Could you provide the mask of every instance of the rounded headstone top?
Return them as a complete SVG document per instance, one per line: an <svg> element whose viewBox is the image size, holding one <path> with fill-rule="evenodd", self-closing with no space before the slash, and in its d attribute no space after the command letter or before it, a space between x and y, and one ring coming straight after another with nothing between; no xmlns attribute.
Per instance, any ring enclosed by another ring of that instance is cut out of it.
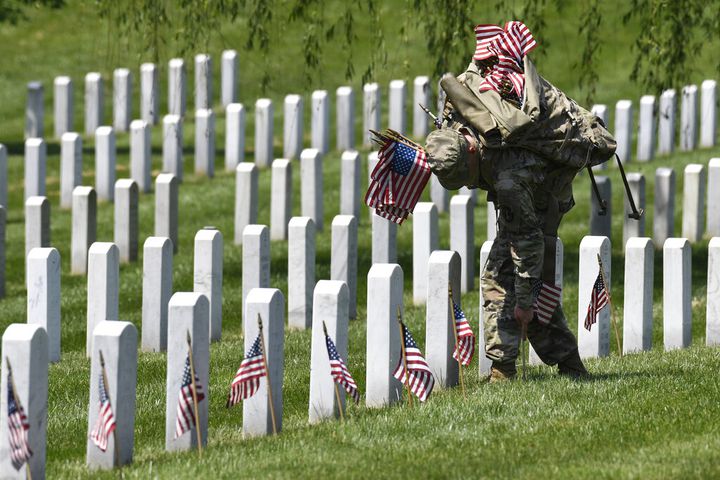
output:
<svg viewBox="0 0 720 480"><path fill-rule="evenodd" d="M58 250L52 247L38 247L31 249L27 256L27 260L34 259L44 259L56 261L60 259Z"/></svg>
<svg viewBox="0 0 720 480"><path fill-rule="evenodd" d="M243 112L244 110L244 105L240 103L231 103L227 105L226 110L227 113L236 113Z"/></svg>
<svg viewBox="0 0 720 480"><path fill-rule="evenodd" d="M695 85L687 85L682 88L682 93L685 95L695 94L697 91L697 86Z"/></svg>
<svg viewBox="0 0 720 480"><path fill-rule="evenodd" d="M181 117L178 115L172 114L168 114L163 117L163 123L166 124L177 124L181 122Z"/></svg>
<svg viewBox="0 0 720 480"><path fill-rule="evenodd" d="M341 160L353 161L358 159L359 157L359 152L355 150L344 150L341 156Z"/></svg>
<svg viewBox="0 0 720 480"><path fill-rule="evenodd" d="M28 138L25 142L25 146L28 147L38 147L42 146L46 142L41 138L34 137L32 138Z"/></svg>
<svg viewBox="0 0 720 480"><path fill-rule="evenodd" d="M73 82L69 76L56 76L54 80L54 84L57 85L68 85Z"/></svg>
<svg viewBox="0 0 720 480"><path fill-rule="evenodd" d="M630 237L627 241L625 246L626 250L635 249L641 249L654 248L652 239L647 237Z"/></svg>
<svg viewBox="0 0 720 480"><path fill-rule="evenodd" d="M427 76L416 76L414 80L414 84L417 85L421 86L429 83L429 77Z"/></svg>
<svg viewBox="0 0 720 480"><path fill-rule="evenodd" d="M268 108L268 107L272 106L272 100L267 98L263 98L256 100L255 107L256 105L256 109Z"/></svg>
<svg viewBox="0 0 720 480"><path fill-rule="evenodd" d="M300 95L294 94L287 94L284 99L285 103L293 104L297 104L301 103L302 99Z"/></svg>
<svg viewBox="0 0 720 480"><path fill-rule="evenodd" d="M341 96L345 96L350 95L354 92L353 91L352 87L348 86L339 86L336 91L336 95Z"/></svg>
<svg viewBox="0 0 720 480"><path fill-rule="evenodd" d="M156 69L156 65L153 63L142 63L140 69L141 67L141 71L145 72L147 71L148 72L155 71Z"/></svg>
<svg viewBox="0 0 720 480"><path fill-rule="evenodd" d="M231 50L224 50L222 53L222 57L226 59L233 59L237 57L237 51L235 50L229 49Z"/></svg>
<svg viewBox="0 0 720 480"><path fill-rule="evenodd" d="M312 98L315 99L324 99L328 96L327 91L323 90L315 90L312 94Z"/></svg>
<svg viewBox="0 0 720 480"><path fill-rule="evenodd" d="M616 104L616 108L624 109L628 109L632 107L632 101L630 100L625 99L623 100L619 100Z"/></svg>
<svg viewBox="0 0 720 480"><path fill-rule="evenodd" d="M40 206L48 202L48 201L47 197L43 196L31 196L26 200L25 205L28 206Z"/></svg>
<svg viewBox="0 0 720 480"><path fill-rule="evenodd" d="M320 152L318 149L312 148L306 148L308 149L303 149L301 153L301 160L304 159L315 159L315 158L320 156Z"/></svg>
<svg viewBox="0 0 720 480"><path fill-rule="evenodd" d="M704 166L701 164L688 164L685 168L685 173L700 173L704 170Z"/></svg>
<svg viewBox="0 0 720 480"><path fill-rule="evenodd" d="M669 238L665 240L663 246L663 250L674 249L690 249L690 241L686 238Z"/></svg>
<svg viewBox="0 0 720 480"><path fill-rule="evenodd" d="M277 158L279 159L275 159L272 163L272 167L275 168L284 168L289 167L291 163L289 159L281 158ZM254 165L254 163L250 165Z"/></svg>
<svg viewBox="0 0 720 480"><path fill-rule="evenodd" d="M23 341L23 342L32 340L38 335L42 337L47 341L47 334L45 328L38 324L17 323L13 323L6 328L2 336L2 342Z"/></svg>
<svg viewBox="0 0 720 480"><path fill-rule="evenodd" d="M400 89L405 88L406 83L405 80L401 80L395 79L397 80L392 80L390 83L390 88L393 89Z"/></svg>
<svg viewBox="0 0 720 480"><path fill-rule="evenodd" d="M238 172L252 172L256 170L257 170L257 168L254 163L255 162L239 162L236 168L237 173Z"/></svg>
<svg viewBox="0 0 720 480"><path fill-rule="evenodd" d="M349 226L354 223L356 223L355 215L336 215L333 219L332 226Z"/></svg>
<svg viewBox="0 0 720 480"><path fill-rule="evenodd" d="M172 69L172 67L178 68L176 67L183 67L184 65L184 60L181 58L174 58L169 61L169 65Z"/></svg>
<svg viewBox="0 0 720 480"><path fill-rule="evenodd" d="M200 54L196 54L195 57L195 62L198 63L205 62L209 61L211 57L210 56L209 54L202 53Z"/></svg>
<svg viewBox="0 0 720 480"><path fill-rule="evenodd" d="M378 90L379 90L379 84L375 82L371 82L373 83L368 83L364 84L363 89L366 92L374 92Z"/></svg>
<svg viewBox="0 0 720 480"><path fill-rule="evenodd" d="M101 81L102 78L100 73L98 72L91 72L86 74L85 79L87 81Z"/></svg>
<svg viewBox="0 0 720 480"><path fill-rule="evenodd" d="M117 247L114 243L110 242L94 242L90 247L87 254L102 254L104 255L113 253L117 256L119 251Z"/></svg>
<svg viewBox="0 0 720 480"><path fill-rule="evenodd" d="M113 135L114 131L112 126L98 126L96 130L96 136L109 136Z"/></svg>
<svg viewBox="0 0 720 480"><path fill-rule="evenodd" d="M284 300L283 294L279 289L273 288L252 288L248 293L248 294L244 302L246 306L249 303L272 303L277 298Z"/></svg>

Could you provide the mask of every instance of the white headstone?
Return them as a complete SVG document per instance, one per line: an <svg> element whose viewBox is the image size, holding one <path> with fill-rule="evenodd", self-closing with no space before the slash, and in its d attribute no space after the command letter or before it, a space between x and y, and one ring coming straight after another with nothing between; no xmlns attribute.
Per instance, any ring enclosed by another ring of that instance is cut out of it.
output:
<svg viewBox="0 0 720 480"><path fill-rule="evenodd" d="M26 122L25 125L25 138L42 138L44 135L44 90L41 82L34 81L27 84Z"/></svg>
<svg viewBox="0 0 720 480"><path fill-rule="evenodd" d="M394 130L402 134L404 134L406 130L406 82L403 80L394 80L390 82L389 91L389 128Z"/></svg>
<svg viewBox="0 0 720 480"><path fill-rule="evenodd" d="M437 250L430 255L427 268L428 274L427 289L426 328L426 359L436 381L444 387L450 387L458 384L458 362L452 357L456 344L453 308L449 297L448 286L453 288L453 299L460 307L461 259L456 251Z"/></svg>
<svg viewBox="0 0 720 480"><path fill-rule="evenodd" d="M86 462L90 468L108 469L131 463L133 458L137 375L137 330L132 323L121 321L106 321L98 324L93 333L93 351L91 356L90 383L86 456ZM99 384L101 375L115 419L115 429L108 439L106 451L100 450L89 437L100 415L100 397ZM101 366L101 358L101 354L104 366Z"/></svg>
<svg viewBox="0 0 720 480"><path fill-rule="evenodd" d="M238 103L232 103L226 107L225 144L225 167L226 171L234 171L237 166L245 160L245 128L246 116L244 106Z"/></svg>
<svg viewBox="0 0 720 480"><path fill-rule="evenodd" d="M604 215L600 215L601 209L594 192L589 192L591 199L590 224L590 235L608 237L609 239L611 235L612 203L612 187L610 178L603 176L596 176L595 178L600 196L606 203L606 211Z"/></svg>
<svg viewBox="0 0 720 480"><path fill-rule="evenodd" d="M665 350L689 347L691 342L692 309L691 268L691 252L689 240L682 238L670 238L665 241L663 248L663 336Z"/></svg>
<svg viewBox="0 0 720 480"><path fill-rule="evenodd" d="M428 261L432 252L439 249L439 238L438 215L436 206L430 202L418 202L416 206L412 217L413 231L413 300L416 305L425 304L427 299L428 283Z"/></svg>
<svg viewBox="0 0 720 480"><path fill-rule="evenodd" d="M628 163L631 159L632 134L633 130L633 114L632 101L628 100L621 100L616 103L615 126L615 136L617 143L617 148L616 152L618 156L623 163Z"/></svg>
<svg viewBox="0 0 720 480"><path fill-rule="evenodd" d="M203 446L207 444L209 392L209 301L202 293L178 292L173 295L168 305L168 331L167 354L165 447L166 451L180 451L198 448L196 424L193 417L190 422L192 428L176 439L176 424L178 409L178 401L186 363L190 350L187 339L189 334L191 340L193 368L198 384L205 398L198 401L197 415L199 419L201 442Z"/></svg>
<svg viewBox="0 0 720 480"><path fill-rule="evenodd" d="M381 125L381 92L378 83L368 83L363 86L363 147L372 147L370 130L380 131Z"/></svg>
<svg viewBox="0 0 720 480"><path fill-rule="evenodd" d="M349 301L348 313L350 318L357 319L357 291L358 245L357 217L349 215L339 215L334 218L332 223L331 268L331 280L339 280L346 283L348 287Z"/></svg>
<svg viewBox="0 0 720 480"><path fill-rule="evenodd" d="M286 95L284 103L284 109L283 150L283 157L290 159L298 159L303 146L303 127L304 105L303 98L299 95Z"/></svg>
<svg viewBox="0 0 720 480"><path fill-rule="evenodd" d="M140 191L144 193L150 192L152 188L151 170L152 166L151 147L151 129L150 124L143 120L133 120L130 125L130 176L137 184Z"/></svg>
<svg viewBox="0 0 720 480"><path fill-rule="evenodd" d="M354 121L355 117L354 94L352 87L346 86L342 86L337 89L336 94L336 121L337 143L337 149L341 151L347 150L351 150L355 148L355 136Z"/></svg>
<svg viewBox="0 0 720 480"><path fill-rule="evenodd" d="M318 230L323 230L323 225L324 208L323 203L324 196L323 181L323 168L322 155L317 149L306 149L302 151L300 159L301 163L301 210L302 216L306 216L312 218Z"/></svg>
<svg viewBox="0 0 720 480"><path fill-rule="evenodd" d="M118 320L119 286L119 253L117 247L112 243L96 242L91 245L88 254L87 309L86 353L88 357L92 351L92 335L95 328L99 323L108 320Z"/></svg>
<svg viewBox="0 0 720 480"><path fill-rule="evenodd" d="M163 172L174 174L178 181L182 181L183 175L183 122L181 117L177 115L172 114L163 117Z"/></svg>
<svg viewBox="0 0 720 480"><path fill-rule="evenodd" d="M476 189L471 189L465 186L463 186L458 190L457 195L462 195L469 196L471 200L471 204L473 207L478 204L477 203L477 198L478 190Z"/></svg>
<svg viewBox="0 0 720 480"><path fill-rule="evenodd" d="M580 356L584 358L601 357L609 355L610 319L610 306L608 305L598 312L596 322L591 327L589 331L584 327L585 319L593 287L599 273L598 255L600 255L604 269L604 278L609 290L611 279L611 251L609 238L601 236L585 236L581 242L579 256L578 321L578 345Z"/></svg>
<svg viewBox="0 0 720 480"><path fill-rule="evenodd" d="M241 245L243 241L243 231L246 226L257 222L258 202L258 171L254 163L244 162L239 164L236 169L235 223L234 242L237 245Z"/></svg>
<svg viewBox="0 0 720 480"><path fill-rule="evenodd" d="M431 95L432 93L430 85L429 77L425 76L419 76L414 79L413 123L413 134L416 138L423 139L428 134L429 116L420 108L420 104L430 109Z"/></svg>
<svg viewBox="0 0 720 480"><path fill-rule="evenodd" d="M223 238L221 232L213 227L206 227L196 233L194 242L194 292L203 294L208 298L210 311L209 330L210 341L220 341L222 332L222 298L223 276Z"/></svg>
<svg viewBox="0 0 720 480"><path fill-rule="evenodd" d="M720 345L720 237L715 237L710 240L708 247L708 262L707 285L706 318L706 345L711 346Z"/></svg>
<svg viewBox="0 0 720 480"><path fill-rule="evenodd" d="M368 181L367 185L369 189L369 187L372 181L372 173L379 161L378 155L379 151L373 151L368 154L367 158L368 164ZM370 219L371 223L374 216L374 208L368 208L368 209Z"/></svg>
<svg viewBox="0 0 720 480"><path fill-rule="evenodd" d="M271 193L271 217L270 234L271 240L287 240L288 236L288 225L292 212L292 163L287 159L275 159L272 164ZM246 224L255 223L257 219L254 219Z"/></svg>
<svg viewBox="0 0 720 480"><path fill-rule="evenodd" d="M205 175L210 178L214 177L215 153L215 116L212 110L208 109L201 109L196 111L195 138L195 173Z"/></svg>
<svg viewBox="0 0 720 480"><path fill-rule="evenodd" d="M640 102L639 122L637 146L637 157L639 161L646 161L651 160L654 156L654 151L656 139L655 106L655 96L651 95L646 95L641 97Z"/></svg>
<svg viewBox="0 0 720 480"><path fill-rule="evenodd" d="M82 141L79 134L72 132L67 132L62 134L61 144L60 191L60 207L69 209L72 205L72 193L74 188L82 183Z"/></svg>
<svg viewBox="0 0 720 480"><path fill-rule="evenodd" d="M225 108L238 100L238 85L239 81L238 74L238 53L234 50L226 50L222 52L221 63L221 98L222 104Z"/></svg>
<svg viewBox="0 0 720 480"><path fill-rule="evenodd" d="M132 116L132 74L128 69L124 68L114 69L113 76L113 126L116 132L127 132Z"/></svg>
<svg viewBox="0 0 720 480"><path fill-rule="evenodd" d="M72 205L71 257L71 273L76 274L85 274L87 270L88 251L91 245L96 242L97 218L97 197L95 191L92 187L82 186L78 186L73 190Z"/></svg>
<svg viewBox="0 0 720 480"><path fill-rule="evenodd" d="M347 285L343 281L320 280L315 288L312 300L313 305L311 351L309 411L309 423L317 423L328 418L339 416L339 408L345 410L346 396L345 390L341 385L336 386L331 371L323 325L326 326L328 334L334 343L338 353L344 362L348 362L348 304L349 298ZM337 398L335 391L337 387Z"/></svg>
<svg viewBox="0 0 720 480"><path fill-rule="evenodd" d="M682 88L681 122L680 129L680 150L685 151L694 150L697 146L697 105L698 101L697 96L697 85L688 85Z"/></svg>
<svg viewBox="0 0 720 480"><path fill-rule="evenodd" d="M253 396L243 402L243 433L244 437L263 436L273 433L272 415L270 408L270 392L272 396L272 402L274 409L277 433L281 431L283 415L283 399L285 303L282 293L278 289L264 288L254 288L249 292L244 308L244 346L246 352L250 350L259 333L258 314L262 320L263 326L263 340L266 351L266 363L270 378L270 390L268 390L268 377L261 378L258 390Z"/></svg>
<svg viewBox="0 0 720 480"><path fill-rule="evenodd" d="M623 353L651 350L652 345L653 303L653 291L654 247L651 238L630 238L625 245L624 309L623 320Z"/></svg>
<svg viewBox="0 0 720 480"><path fill-rule="evenodd" d="M142 350L158 352L167 350L168 310L168 303L172 295L173 283L173 256L172 243L168 237L148 237L144 243L143 262L142 319Z"/></svg>
<svg viewBox="0 0 720 480"><path fill-rule="evenodd" d="M701 126L700 143L701 147L711 147L715 146L716 142L717 112L717 82L714 80L704 80L701 85Z"/></svg>
<svg viewBox="0 0 720 480"><path fill-rule="evenodd" d="M494 240L497 235L497 210L494 202L488 201L487 204L487 230L486 234L487 236L487 240Z"/></svg>
<svg viewBox="0 0 720 480"><path fill-rule="evenodd" d="M606 128L609 127L609 112L607 106L603 104L596 104L591 107L591 112L595 115L602 121Z"/></svg>
<svg viewBox="0 0 720 480"><path fill-rule="evenodd" d="M671 168L656 168L654 195L653 234L653 238L656 248L662 248L666 239L674 236L675 190L675 171Z"/></svg>
<svg viewBox="0 0 720 480"><path fill-rule="evenodd" d="M658 126L658 154L664 154L673 153L675 146L676 96L675 90L670 89L663 92L660 97L658 115L659 119Z"/></svg>
<svg viewBox="0 0 720 480"><path fill-rule="evenodd" d="M397 224L373 213L372 218L372 264L381 263L393 263L397 262Z"/></svg>
<svg viewBox="0 0 720 480"><path fill-rule="evenodd" d="M35 248L27 255L27 323L39 325L45 329L48 335L48 357L51 362L60 362L60 338L61 326L60 291L61 283L60 256L56 248Z"/></svg>
<svg viewBox="0 0 720 480"><path fill-rule="evenodd" d="M288 326L297 329L308 329L311 325L313 312L312 308L312 293L315 283L316 237L314 221L308 217L294 217L289 220L288 231L288 267L287 271L288 287Z"/></svg>
<svg viewBox="0 0 720 480"><path fill-rule="evenodd" d="M185 116L186 108L187 85L185 64L183 59L177 58L169 60L168 67L168 114L180 117Z"/></svg>
<svg viewBox="0 0 720 480"><path fill-rule="evenodd" d="M51 243L50 214L50 203L47 197L40 196L29 197L25 204L25 255L26 257L33 248L49 247Z"/></svg>
<svg viewBox="0 0 720 480"><path fill-rule="evenodd" d="M138 186L133 180L127 179L121 179L116 182L115 187L114 237L114 242L117 246L119 251L119 257L122 262L133 262L137 260L138 252L139 220L139 212L138 214L139 203Z"/></svg>
<svg viewBox="0 0 720 480"><path fill-rule="evenodd" d="M116 140L113 128L108 126L101 126L96 130L95 139L95 171L96 173L95 186L99 200L106 200L112 202L114 199L114 188L116 171Z"/></svg>
<svg viewBox="0 0 720 480"><path fill-rule="evenodd" d="M155 198L155 228L154 232L156 236L169 238L173 244L173 252L177 253L179 245L178 230L178 197L179 193L178 180L173 174L161 174L156 177Z"/></svg>
<svg viewBox="0 0 720 480"><path fill-rule="evenodd" d="M397 317L398 308L403 312L403 271L398 264L375 264L369 270L367 280L367 318L371 320L367 322L366 373L366 406L371 407L383 407L398 401L402 394L402 384L392 376L399 362L401 353L400 342L400 328Z"/></svg>
<svg viewBox="0 0 720 480"><path fill-rule="evenodd" d="M436 175L431 175L431 181L430 194L431 200L436 206L440 214L449 210L449 202L450 196L449 191L444 188L440 183Z"/></svg>
<svg viewBox="0 0 720 480"><path fill-rule="evenodd" d="M42 138L30 138L25 141L25 199L34 196L44 196L46 191L46 159L47 155L46 150L46 144Z"/></svg>
<svg viewBox="0 0 720 480"><path fill-rule="evenodd" d="M8 326L2 336L2 358L0 388L3 393L0 397L0 477L10 479L24 479L28 478L45 479L48 405L48 341L46 331L39 325L32 325L15 323ZM30 425L27 435L29 447L33 453L28 462L18 470L13 466L10 453L8 415L8 363L12 369L13 389L16 399L22 407ZM27 470L29 466L30 475Z"/></svg>
<svg viewBox="0 0 720 480"><path fill-rule="evenodd" d="M460 281L461 292L464 293L474 290L474 218L471 197L464 195L456 195L452 197L450 204L450 249L458 252L461 259L461 267L462 271Z"/></svg>
<svg viewBox="0 0 720 480"><path fill-rule="evenodd" d="M361 198L360 185L360 169L361 165L359 152L353 150L342 152L341 161L340 208L340 213L344 215L352 215L359 219Z"/></svg>
<svg viewBox="0 0 720 480"><path fill-rule="evenodd" d="M61 138L64 133L73 131L74 125L74 92L72 79L67 76L59 76L54 78L54 132L56 138Z"/></svg>
<svg viewBox="0 0 720 480"><path fill-rule="evenodd" d="M697 242L702 238L704 231L705 205L705 190L706 186L704 165L699 164L690 164L685 167L684 176L682 235L691 242Z"/></svg>
<svg viewBox="0 0 720 480"><path fill-rule="evenodd" d="M103 96L103 84L101 74L96 72L90 72L85 77L85 130L85 134L89 136L94 134L98 127L103 126L104 116L103 107L104 103Z"/></svg>
<svg viewBox="0 0 720 480"><path fill-rule="evenodd" d="M243 229L242 274L242 301L245 302L248 294L253 288L268 288L270 284L270 245L268 228L264 225L248 225Z"/></svg>
<svg viewBox="0 0 720 480"><path fill-rule="evenodd" d="M708 233L712 236L720 236L720 158L711 158L708 164L707 197L707 223L706 228Z"/></svg>
<svg viewBox="0 0 720 480"><path fill-rule="evenodd" d="M629 218L628 214L632 211L626 194L624 202L625 205L623 221L623 244L624 246L631 237L641 237L645 236L645 214L638 219ZM628 184L636 206L638 210L645 209L646 202L645 185L645 179L643 174L639 173L628 173L627 178Z"/></svg>
<svg viewBox="0 0 720 480"><path fill-rule="evenodd" d="M198 54L195 58L195 109L198 110L212 108L212 64L211 57L206 54Z"/></svg>
<svg viewBox="0 0 720 480"><path fill-rule="evenodd" d="M269 167L273 159L273 107L272 100L264 98L256 101L255 108L255 164L260 168Z"/></svg>
<svg viewBox="0 0 720 480"><path fill-rule="evenodd" d="M157 125L159 118L159 98L160 96L158 78L158 70L155 64L151 63L143 63L140 68L140 118L149 125Z"/></svg>
<svg viewBox="0 0 720 480"><path fill-rule="evenodd" d="M313 91L312 98L311 125L311 148L317 149L323 154L327 153L329 149L329 100L327 92L323 90Z"/></svg>

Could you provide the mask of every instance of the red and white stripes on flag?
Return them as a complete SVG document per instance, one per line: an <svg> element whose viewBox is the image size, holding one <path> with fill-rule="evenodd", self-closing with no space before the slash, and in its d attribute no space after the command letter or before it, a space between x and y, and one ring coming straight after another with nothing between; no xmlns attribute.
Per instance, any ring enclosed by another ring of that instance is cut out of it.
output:
<svg viewBox="0 0 720 480"><path fill-rule="evenodd" d="M26 416L23 408L16 396L14 389L13 377L8 362L7 393L8 397L8 436L11 462L14 468L19 471L22 466L28 461L33 454L28 441L28 433L30 425Z"/></svg>
<svg viewBox="0 0 720 480"><path fill-rule="evenodd" d="M99 410L96 422L90 436L92 441L101 451L106 452L109 439L116 427L116 423L111 404L106 387L103 373L99 373Z"/></svg>
<svg viewBox="0 0 720 480"><path fill-rule="evenodd" d="M238 403L242 400L252 397L256 393L259 388L260 382L260 378L267 376L267 372L261 343L262 341L261 337L262 333L259 333L241 364L231 384L231 388L226 406L230 407Z"/></svg>
<svg viewBox="0 0 720 480"><path fill-rule="evenodd" d="M325 334L327 348L330 366L331 375L334 381L343 387L350 396L354 399L355 403L359 403L360 399L360 394L356 383L342 359L337 351L336 347L329 335Z"/></svg>
<svg viewBox="0 0 720 480"><path fill-rule="evenodd" d="M434 384L434 378L418 346L406 326L401 322L405 352L405 359L401 357L393 375L397 379L405 385L409 385L410 390L422 403L426 400L432 391Z"/></svg>
<svg viewBox="0 0 720 480"><path fill-rule="evenodd" d="M453 358L465 366L469 365L474 354L475 348L475 336L470 326L464 313L457 304L453 300L453 309L457 335L457 342L456 347L453 353Z"/></svg>
<svg viewBox="0 0 720 480"><path fill-rule="evenodd" d="M535 299L533 306L536 315L539 322L545 325L549 324L553 315L561 300L562 296L562 287L539 280L536 286Z"/></svg>
<svg viewBox="0 0 720 480"><path fill-rule="evenodd" d="M537 44L527 26L518 21L510 21L505 24L504 28L494 25L483 24L475 26L476 42L476 49L473 59L478 60L486 60L491 59L495 61L490 68L483 73L484 79L480 86L480 91L493 90L500 93L506 88L502 85L507 81L512 87L512 91L519 99L523 99L524 79L523 59L525 55L535 48Z"/></svg>
<svg viewBox="0 0 720 480"><path fill-rule="evenodd" d="M598 275L595 281L592 289L590 301L584 323L584 327L590 332L592 325L596 323L597 319L597 315L601 309L608 305L609 301L609 297L606 286L603 280L602 271L599 271ZM603 265L599 265L600 270Z"/></svg>
<svg viewBox="0 0 720 480"><path fill-rule="evenodd" d="M195 414L193 396L193 390L194 388L198 403L205 398L203 388L196 374L193 382L191 379L190 357L188 353L186 358L181 387L179 392L176 419L176 427L175 438L178 438L191 429L194 424L195 418Z"/></svg>
<svg viewBox="0 0 720 480"><path fill-rule="evenodd" d="M431 172L425 150L396 132L389 130L382 134L373 131L374 140L381 145L378 155L378 162L371 174L371 182L365 197L365 204L374 209L378 215L400 225L414 209L430 177Z"/></svg>

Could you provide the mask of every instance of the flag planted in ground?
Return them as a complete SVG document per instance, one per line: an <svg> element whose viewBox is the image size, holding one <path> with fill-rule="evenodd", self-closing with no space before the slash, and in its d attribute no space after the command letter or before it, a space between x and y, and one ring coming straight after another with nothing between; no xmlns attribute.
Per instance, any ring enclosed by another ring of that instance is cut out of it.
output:
<svg viewBox="0 0 720 480"><path fill-rule="evenodd" d="M337 351L336 347L329 335L325 333L326 344L330 365L330 370L333 380L344 388L349 395L354 399L355 403L360 402L360 396L357 385L344 362Z"/></svg>
<svg viewBox="0 0 720 480"><path fill-rule="evenodd" d="M109 436L112 434L116 427L116 423L109 396L108 395L105 383L104 375L101 371L99 375L99 410L95 425L91 433L90 437L92 441L98 448L104 452L107 450Z"/></svg>
<svg viewBox="0 0 720 480"><path fill-rule="evenodd" d="M609 298L606 286L603 279L602 270L599 270L599 272L593 286L587 312L584 323L584 327L590 332L592 325L596 323L598 312L608 304ZM599 265L599 269L602 269L602 265Z"/></svg>
<svg viewBox="0 0 720 480"><path fill-rule="evenodd" d="M403 359L402 354L393 376L405 385L409 386L410 391L419 398L419 400L424 402L431 393L434 386L434 378L424 357L418 346L407 327L401 321L401 326L405 352L405 358Z"/></svg>
<svg viewBox="0 0 720 480"><path fill-rule="evenodd" d="M28 441L28 433L30 425L26 416L23 408L16 396L12 374L8 363L7 391L8 399L8 431L10 452L10 456L13 467L18 471L28 461L33 454Z"/></svg>
<svg viewBox="0 0 720 480"><path fill-rule="evenodd" d="M548 325L554 312L560 303L562 296L562 287L539 280L535 282L534 291L534 299L533 308L539 322L545 325Z"/></svg>
<svg viewBox="0 0 720 480"><path fill-rule="evenodd" d="M194 391L198 403L204 399L204 391L196 374L193 382L191 379L192 375L191 373L190 358L189 352L186 358L181 387L179 393L178 398L175 439L177 439L192 428L195 413L193 395Z"/></svg>
<svg viewBox="0 0 720 480"><path fill-rule="evenodd" d="M261 378L267 375L261 341L261 337L262 333L259 333L252 346L243 360L232 382L230 391L226 406L230 407L238 403L242 400L252 397L257 391L259 387Z"/></svg>
<svg viewBox="0 0 720 480"><path fill-rule="evenodd" d="M457 304L453 300L453 305L454 319L456 327L457 337L456 347L453 353L453 358L465 366L469 365L474 354L475 348L475 336L470 326L464 313Z"/></svg>

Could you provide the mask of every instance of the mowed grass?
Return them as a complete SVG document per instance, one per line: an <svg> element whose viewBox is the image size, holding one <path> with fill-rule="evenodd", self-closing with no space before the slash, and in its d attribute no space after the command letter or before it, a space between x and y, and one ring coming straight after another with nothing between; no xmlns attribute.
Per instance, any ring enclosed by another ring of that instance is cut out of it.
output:
<svg viewBox="0 0 720 480"><path fill-rule="evenodd" d="M544 366L529 369L529 381L490 386L477 377L477 359L466 372L467 399L456 389L435 392L426 406L397 406L375 410L349 406L347 423L331 422L311 426L307 424L310 368L310 332L286 331L283 431L277 438L243 439L241 407L224 408L228 387L244 353L241 323L241 248L233 245L234 173L223 171L224 118L218 105L216 179L193 175L194 122L190 113L185 124L185 179L180 189L180 246L174 261L174 291L192 290L193 236L205 225L217 226L224 236L223 338L211 346L208 447L200 460L195 452L172 454L164 452L166 355L139 353L134 463L119 470L126 477L190 478L211 473L218 477L408 477L634 478L709 477L718 476L718 350L704 347L707 239L693 245L693 346L686 351L662 352L662 254L656 251L653 352L619 358L611 336L612 357L588 363L595 380L569 383ZM107 80L113 67L139 65L132 48L104 50L105 24L93 19L90 6L78 1L72 5L82 14L34 12L29 23L0 29L0 51L6 52L1 73L0 140L9 147L9 206L7 232L7 298L0 300L0 329L25 319L22 129L25 82L38 77L45 81L48 152L48 196L52 204L52 243L62 257L62 361L50 367L48 442L48 478L117 477L117 472L91 472L84 466L89 390L89 363L84 352L86 329L86 276L70 276L70 212L59 208L59 145L51 137L51 78L69 72L76 83L76 129L82 126L82 73L100 68ZM248 109L247 160L253 161L253 104L259 90L256 83L264 64L280 73L270 97L276 101L275 154L282 155L282 96L298 92L300 66L279 57L267 59L254 53L241 52L241 99ZM565 246L564 308L572 330L576 330L578 311L577 273L579 242L588 231L589 183L585 175L575 182L577 206L565 218L560 233ZM350 322L348 364L363 392L365 386L367 275L371 261L370 217L364 208L359 220L358 319ZM627 81L630 53L620 47L633 35L622 28L608 39L600 98L611 105L621 97L637 99L642 90ZM324 229L317 234L316 279L330 278L330 223L339 210L340 153L334 150L324 157ZM660 157L648 164L633 163L626 169L647 175L646 233L651 233L654 171L659 166L674 166L677 176L676 235L680 235L682 170L687 163L703 163L720 154L719 148ZM427 74L430 62L419 47L420 33L411 31L411 41L392 49L390 60L398 62L377 75L383 89L383 123L387 123L387 80ZM412 219L398 229L398 261L404 270L406 319L421 347L425 345L425 308L412 306ZM616 316L622 329L623 270L621 181L616 169L608 170L613 183L612 291ZM573 92L572 70L567 67L567 54L578 47L565 41L573 24L560 19L549 29L556 42L543 60L543 75ZM138 262L121 266L120 318L141 327L142 257ZM332 90L343 82L341 59L331 59L321 83L301 89L306 104L305 145L309 145L309 92L316 87ZM287 242L272 242L271 285L287 294ZM216 99L219 91L219 60L221 45L241 49L242 28L225 26L223 44L213 43ZM140 206L140 243L154 232L154 195L143 194ZM270 170L260 171L259 223L270 224ZM113 241L113 204L101 203L98 208L98 241ZM475 211L475 259L485 238L486 212L483 194ZM84 138L84 185L94 185L94 139ZM129 153L127 134L118 134L118 178L128 177ZM478 314L478 264L475 290L463 295L463 308L476 329ZM153 176L161 169L161 127L153 128ZM293 161L293 215L300 215L300 167ZM449 249L449 217L440 214L440 247ZM357 139L361 134L360 85L356 80ZM367 186L367 149L363 149L362 189ZM293 49L300 31L294 27L284 41ZM192 67L188 63L188 106L192 105ZM110 87L107 83L106 122L110 120ZM161 80L165 80L166 57L161 60ZM712 75L701 70L692 81ZM609 11L621 4L609 2Z"/></svg>

